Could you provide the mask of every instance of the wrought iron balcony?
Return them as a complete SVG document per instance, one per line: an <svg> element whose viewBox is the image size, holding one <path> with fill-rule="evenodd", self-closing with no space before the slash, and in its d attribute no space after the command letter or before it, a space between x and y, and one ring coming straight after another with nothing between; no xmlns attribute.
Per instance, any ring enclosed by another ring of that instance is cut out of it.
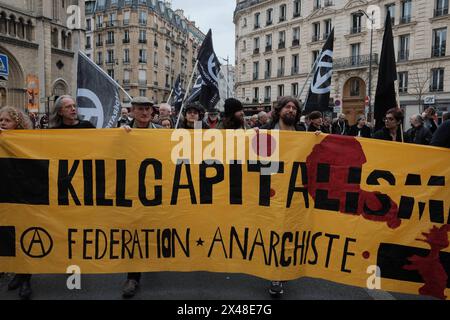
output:
<svg viewBox="0 0 450 320"><path fill-rule="evenodd" d="M258 80L259 76L259 74L257 73L253 73L253 80Z"/></svg>
<svg viewBox="0 0 450 320"><path fill-rule="evenodd" d="M284 69L278 69L277 72L277 77L281 77L284 76Z"/></svg>
<svg viewBox="0 0 450 320"><path fill-rule="evenodd" d="M292 46L298 46L299 44L299 39L293 39L292 42Z"/></svg>
<svg viewBox="0 0 450 320"><path fill-rule="evenodd" d="M405 24L411 22L411 16L407 15L409 16L405 16L401 17L400 22L400 24Z"/></svg>
<svg viewBox="0 0 450 320"><path fill-rule="evenodd" d="M255 48L253 51L253 54L259 54L259 48Z"/></svg>
<svg viewBox="0 0 450 320"><path fill-rule="evenodd" d="M361 26L354 26L356 27L352 27L350 30L350 34L354 34L361 33Z"/></svg>
<svg viewBox="0 0 450 320"><path fill-rule="evenodd" d="M278 45L278 49L284 49L285 47L285 42L283 41L284 42L279 42Z"/></svg>
<svg viewBox="0 0 450 320"><path fill-rule="evenodd" d="M272 51L272 45L266 45L265 49L265 53L266 52Z"/></svg>
<svg viewBox="0 0 450 320"><path fill-rule="evenodd" d="M312 38L312 42L315 42L320 40L320 35L316 34L318 35L313 35Z"/></svg>
<svg viewBox="0 0 450 320"><path fill-rule="evenodd" d="M358 56L353 56L342 58L334 59L333 64L333 69L346 69L351 68L368 67L370 63L370 55L360 55ZM378 54L372 54L372 65L377 65L378 63Z"/></svg>
<svg viewBox="0 0 450 320"><path fill-rule="evenodd" d="M291 75L295 75L299 73L299 67L297 66L293 66L295 67L291 67Z"/></svg>
<svg viewBox="0 0 450 320"><path fill-rule="evenodd" d="M442 46L432 47L432 57L440 57L445 56L445 47L446 49L445 41Z"/></svg>
<svg viewBox="0 0 450 320"><path fill-rule="evenodd" d="M409 57L409 50L403 50L398 52L398 61L408 61Z"/></svg>
<svg viewBox="0 0 450 320"><path fill-rule="evenodd" d="M438 8L434 10L434 17L436 17L446 15L448 14L448 7L441 7L443 8Z"/></svg>
<svg viewBox="0 0 450 320"><path fill-rule="evenodd" d="M264 79L270 79L271 77L271 72L269 71L265 71Z"/></svg>

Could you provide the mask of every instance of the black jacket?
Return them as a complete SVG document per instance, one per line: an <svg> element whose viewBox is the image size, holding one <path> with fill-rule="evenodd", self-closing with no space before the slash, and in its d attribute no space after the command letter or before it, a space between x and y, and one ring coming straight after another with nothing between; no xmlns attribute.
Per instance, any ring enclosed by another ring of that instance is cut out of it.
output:
<svg viewBox="0 0 450 320"><path fill-rule="evenodd" d="M448 148L450 148L450 119L448 120L447 120L441 124L433 135L432 139L430 144L433 146L443 147Z"/></svg>
<svg viewBox="0 0 450 320"><path fill-rule="evenodd" d="M382 128L374 133L373 138L382 140L393 141L389 131L390 130L385 127ZM397 130L396 141L398 142L402 142L401 132L400 127Z"/></svg>
<svg viewBox="0 0 450 320"><path fill-rule="evenodd" d="M360 129L357 125L352 125L349 130L348 135L353 136L358 136L359 131L360 132L360 136L363 137L370 138L371 136L371 128L365 125Z"/></svg>
<svg viewBox="0 0 450 320"><path fill-rule="evenodd" d="M431 131L427 128L423 126L419 126L421 127L413 127L408 130L407 131L405 135L405 141L409 143L419 144L424 145L429 145L431 141L432 135Z"/></svg>

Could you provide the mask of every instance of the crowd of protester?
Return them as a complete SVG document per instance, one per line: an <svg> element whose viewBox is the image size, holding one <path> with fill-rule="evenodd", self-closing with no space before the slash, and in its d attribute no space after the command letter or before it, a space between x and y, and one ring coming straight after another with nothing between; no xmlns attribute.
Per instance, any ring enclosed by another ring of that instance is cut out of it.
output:
<svg viewBox="0 0 450 320"><path fill-rule="evenodd" d="M262 129L300 131L352 136L450 148L450 113L444 113L440 126L437 122L436 111L432 108L428 108L421 114L416 114L410 117L411 128L404 132L403 127L404 116L401 109L395 108L388 110L385 115L383 128L375 131L364 115L358 116L355 125L350 125L344 114L338 114L335 119L318 111L314 111L308 114L303 114L298 100L292 97L281 97L271 112L261 111L251 116L245 117L243 104L238 100L231 97L225 101L224 111L221 115L217 110L206 111L204 107L197 103L187 104L179 114L173 107L166 103L157 106L146 97L135 97L131 104L131 108L122 107L117 127L122 127L128 132L136 128L153 129L168 129L179 128L192 129L196 128L207 129L211 128L224 129ZM80 119L75 100L69 96L62 96L56 101L51 116L44 115L40 119L34 114L27 115L17 108L8 106L0 109L0 133L4 130L29 129L37 128L46 129L83 129L96 128L88 121ZM32 292L30 283L31 275L27 274L16 274L8 286L9 290L19 289L19 296L23 299L29 299ZM134 297L139 285L141 273L129 273L123 289L123 297ZM269 290L271 296L280 296L283 292L283 281L272 281Z"/></svg>

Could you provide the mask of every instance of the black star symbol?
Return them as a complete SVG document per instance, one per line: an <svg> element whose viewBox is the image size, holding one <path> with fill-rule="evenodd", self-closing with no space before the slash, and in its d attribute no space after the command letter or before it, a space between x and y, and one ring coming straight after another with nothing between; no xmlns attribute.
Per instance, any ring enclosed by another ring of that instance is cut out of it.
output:
<svg viewBox="0 0 450 320"><path fill-rule="evenodd" d="M201 237L195 242L197 242L197 246L203 246L204 241L201 239Z"/></svg>

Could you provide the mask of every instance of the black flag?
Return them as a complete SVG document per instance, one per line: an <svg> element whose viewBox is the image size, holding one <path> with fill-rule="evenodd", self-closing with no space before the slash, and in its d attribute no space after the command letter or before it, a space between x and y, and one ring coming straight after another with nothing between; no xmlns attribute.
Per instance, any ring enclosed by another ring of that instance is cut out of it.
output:
<svg viewBox="0 0 450 320"><path fill-rule="evenodd" d="M115 128L120 115L121 103L119 95L119 85L112 79L91 60L83 53L79 51L78 58L77 87L77 99L78 111L82 119L89 121L98 128Z"/></svg>
<svg viewBox="0 0 450 320"><path fill-rule="evenodd" d="M203 83L201 90L200 102L205 108L209 110L214 108L214 107L220 99L218 80L218 76L220 71L220 64L216 55L213 50L212 35L211 28L208 33L199 50L198 57L198 69L200 73Z"/></svg>
<svg viewBox="0 0 450 320"><path fill-rule="evenodd" d="M174 86L174 105L177 111L178 110L179 111L181 107L183 99L185 95L185 90L182 89L181 81L181 77L180 74L177 78L177 79Z"/></svg>
<svg viewBox="0 0 450 320"><path fill-rule="evenodd" d="M317 62L316 68L312 79L310 88L305 105L305 113L311 113L312 111L331 112L332 110L329 106L329 101L331 86L332 75L333 53L334 32L334 28L333 28L326 41L323 47Z"/></svg>
<svg viewBox="0 0 450 320"><path fill-rule="evenodd" d="M385 117L386 111L397 106L395 87L395 82L397 78L395 55L390 13L388 10L385 23L385 28L382 45L377 84L374 109L375 129L378 130L384 126L383 119Z"/></svg>
<svg viewBox="0 0 450 320"><path fill-rule="evenodd" d="M189 103L195 102L200 100L200 96L202 91L202 86L203 88L204 84L202 77L199 74L194 84L189 97L187 98L186 102Z"/></svg>

